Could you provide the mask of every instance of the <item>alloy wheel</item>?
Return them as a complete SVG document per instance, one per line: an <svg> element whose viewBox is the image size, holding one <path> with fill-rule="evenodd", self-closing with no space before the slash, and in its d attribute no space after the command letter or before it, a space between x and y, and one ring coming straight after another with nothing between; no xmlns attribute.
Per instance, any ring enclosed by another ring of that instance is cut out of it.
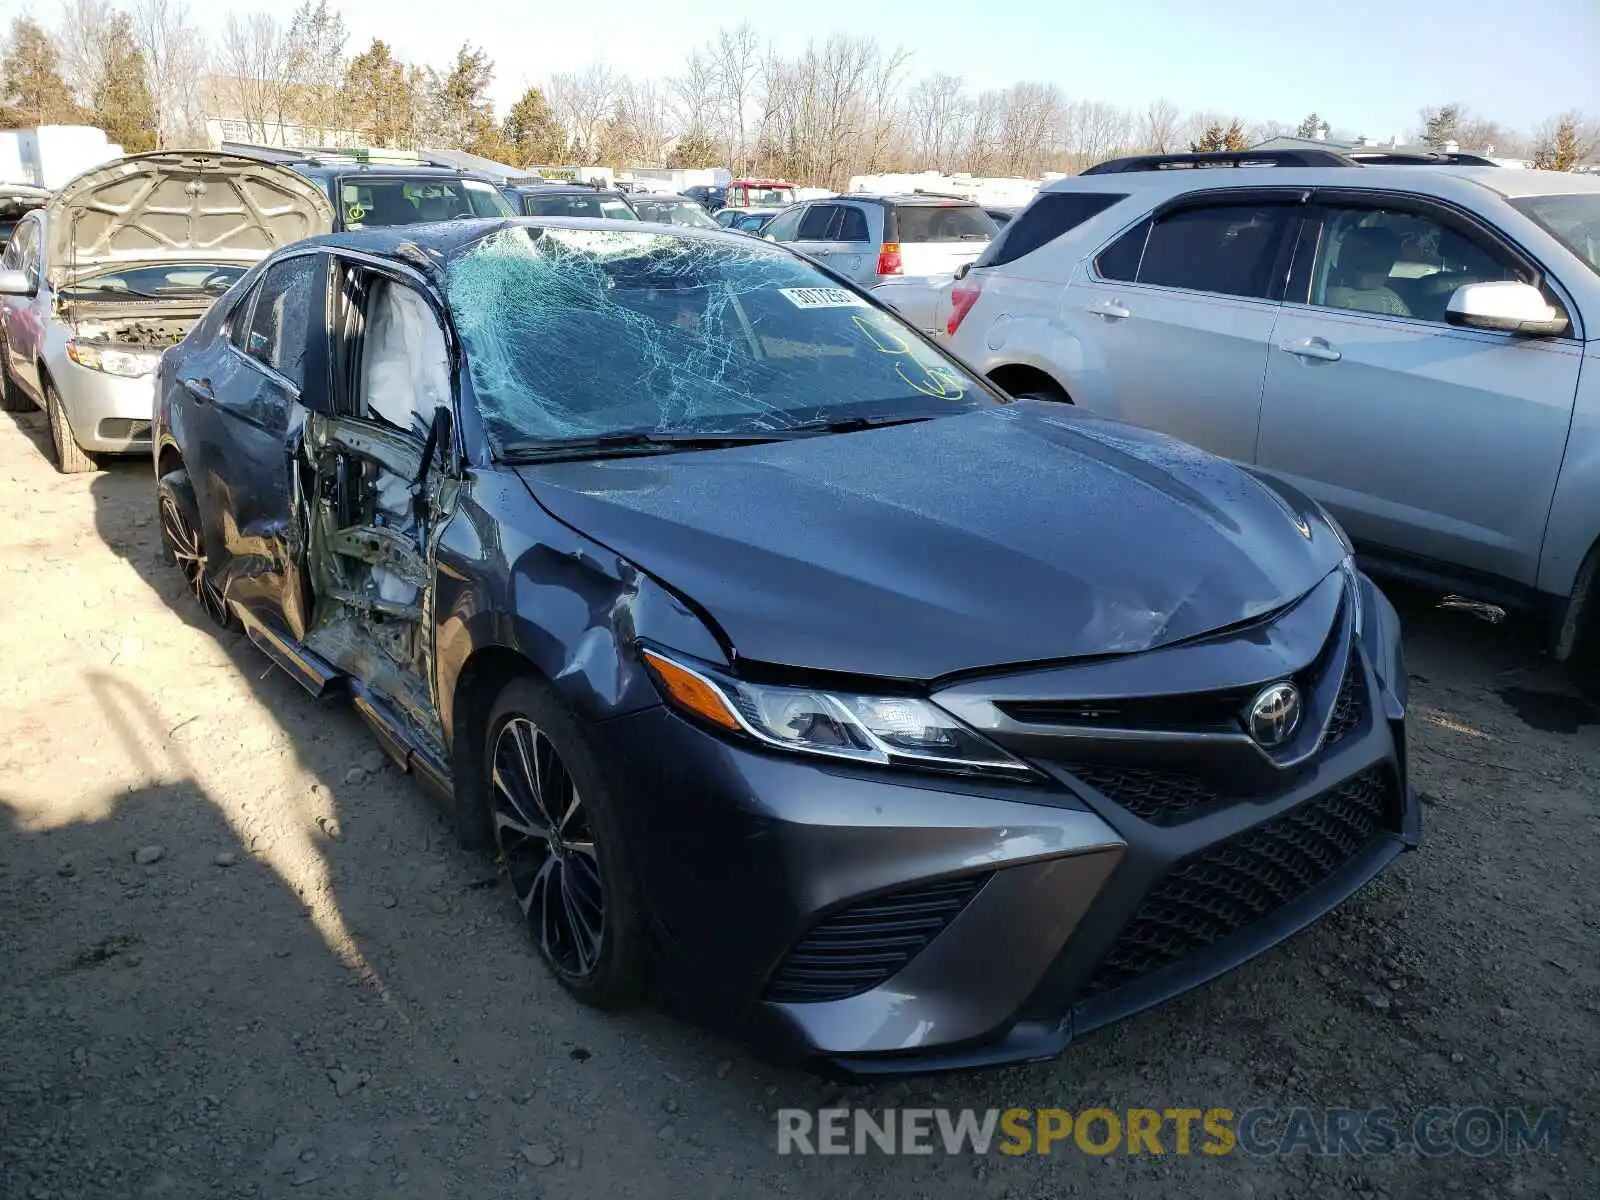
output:
<svg viewBox="0 0 1600 1200"><path fill-rule="evenodd" d="M230 613L221 593L206 577L206 559L199 535L172 496L162 495L160 509L163 532L179 569L201 608L212 620L221 625L228 625Z"/></svg>
<svg viewBox="0 0 1600 1200"><path fill-rule="evenodd" d="M589 978L598 967L606 936L605 899L596 839L582 798L562 758L546 733L524 716L511 716L500 728L494 745L492 779L495 837L523 915L544 957L559 973L576 982Z"/></svg>

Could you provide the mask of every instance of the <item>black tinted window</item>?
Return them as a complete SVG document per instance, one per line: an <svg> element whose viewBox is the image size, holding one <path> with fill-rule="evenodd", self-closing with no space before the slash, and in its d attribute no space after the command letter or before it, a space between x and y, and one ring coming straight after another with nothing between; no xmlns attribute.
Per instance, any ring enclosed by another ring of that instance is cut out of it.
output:
<svg viewBox="0 0 1600 1200"><path fill-rule="evenodd" d="M797 235L798 240L825 240L828 236L828 230L837 208L832 205L812 205L802 218Z"/></svg>
<svg viewBox="0 0 1600 1200"><path fill-rule="evenodd" d="M843 205L841 209L842 214L841 223L836 240L851 242L865 242L870 240L869 229L866 214L858 208Z"/></svg>
<svg viewBox="0 0 1600 1200"><path fill-rule="evenodd" d="M999 237L980 258L977 265L984 266L1001 265L1015 260L1045 245L1107 209L1126 197L1118 194L1050 192L1041 194L1026 209L1007 223Z"/></svg>
<svg viewBox="0 0 1600 1200"><path fill-rule="evenodd" d="M1274 291L1273 272L1291 209L1284 205L1240 205L1180 209L1159 219L1150 233L1138 271L1138 282L1239 296L1268 298Z"/></svg>
<svg viewBox="0 0 1600 1200"><path fill-rule="evenodd" d="M1151 226L1150 220L1146 219L1131 229L1099 255L1095 264L1098 274L1104 279L1131 282L1136 279L1140 263Z"/></svg>
<svg viewBox="0 0 1600 1200"><path fill-rule="evenodd" d="M304 366L311 330L311 318L316 282L320 278L321 262L317 255L301 255L270 267L259 285L247 341L243 348L247 354L271 367L299 387L304 386Z"/></svg>
<svg viewBox="0 0 1600 1200"><path fill-rule="evenodd" d="M898 236L891 240L903 243L986 242L996 235L998 228L990 217L977 205L951 203L935 205L907 205L896 207L895 214Z"/></svg>

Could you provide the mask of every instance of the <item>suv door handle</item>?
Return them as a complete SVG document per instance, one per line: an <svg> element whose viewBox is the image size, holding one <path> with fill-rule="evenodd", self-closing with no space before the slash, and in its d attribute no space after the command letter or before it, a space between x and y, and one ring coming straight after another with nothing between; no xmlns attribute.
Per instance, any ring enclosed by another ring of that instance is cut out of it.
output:
<svg viewBox="0 0 1600 1200"><path fill-rule="evenodd" d="M1341 352L1331 346L1325 339L1315 337L1292 342L1286 341L1280 344L1280 350L1308 360L1335 362L1342 358Z"/></svg>
<svg viewBox="0 0 1600 1200"><path fill-rule="evenodd" d="M1125 319L1131 316L1131 311L1123 305L1119 300L1100 300L1087 306L1089 312L1115 320Z"/></svg>
<svg viewBox="0 0 1600 1200"><path fill-rule="evenodd" d="M186 391L199 403L209 403L215 399L214 389L209 379L198 379L186 378L181 381Z"/></svg>

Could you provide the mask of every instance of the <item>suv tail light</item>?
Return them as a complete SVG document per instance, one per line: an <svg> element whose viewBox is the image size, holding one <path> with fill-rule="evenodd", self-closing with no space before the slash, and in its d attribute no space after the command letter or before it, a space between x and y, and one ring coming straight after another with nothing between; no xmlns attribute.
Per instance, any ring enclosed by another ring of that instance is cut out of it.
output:
<svg viewBox="0 0 1600 1200"><path fill-rule="evenodd" d="M881 246L876 269L877 275L898 275L902 273L902 263L900 245L896 243L885 242Z"/></svg>
<svg viewBox="0 0 1600 1200"><path fill-rule="evenodd" d="M954 283L950 295L950 313L947 323L947 334L954 335L981 294L983 283L983 277L969 273Z"/></svg>

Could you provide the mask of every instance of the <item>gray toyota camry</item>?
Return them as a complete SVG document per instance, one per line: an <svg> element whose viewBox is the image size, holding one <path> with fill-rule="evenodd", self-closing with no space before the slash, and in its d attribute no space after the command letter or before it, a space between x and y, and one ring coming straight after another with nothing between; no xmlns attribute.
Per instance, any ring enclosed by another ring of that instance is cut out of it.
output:
<svg viewBox="0 0 1600 1200"><path fill-rule="evenodd" d="M1395 610L1355 567L1341 529L1307 497L1164 437L1043 402L1012 402L848 284L783 248L725 232L550 219L472 221L316 238L279 251L244 276L159 364L155 429L156 494L168 552L207 614L238 627L312 694L347 693L392 757L442 796L466 846L496 853L539 955L577 1000L614 1009L655 994L780 1056L859 1076L1049 1058L1080 1034L1212 979L1318 919L1418 841L1418 816L1405 765L1406 678Z"/></svg>

